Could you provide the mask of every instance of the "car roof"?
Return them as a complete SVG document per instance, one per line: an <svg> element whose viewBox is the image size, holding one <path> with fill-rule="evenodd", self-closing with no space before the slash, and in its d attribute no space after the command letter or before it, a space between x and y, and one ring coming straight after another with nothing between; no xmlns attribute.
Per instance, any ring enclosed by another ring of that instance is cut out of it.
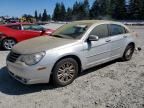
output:
<svg viewBox="0 0 144 108"><path fill-rule="evenodd" d="M91 24L100 23L119 23L115 21L105 20L82 20L80 21L75 21L71 23L79 23L83 24L87 23Z"/></svg>
<svg viewBox="0 0 144 108"><path fill-rule="evenodd" d="M95 24L99 24L104 23L102 24L106 23L115 24L122 25L130 31L126 26L119 22L107 20L82 20L78 21L74 21L67 24L63 26L56 30L57 31L53 33L56 34L60 32L58 31L62 31L61 30L66 28L70 25L79 25L84 26L85 25L90 27L91 26Z"/></svg>

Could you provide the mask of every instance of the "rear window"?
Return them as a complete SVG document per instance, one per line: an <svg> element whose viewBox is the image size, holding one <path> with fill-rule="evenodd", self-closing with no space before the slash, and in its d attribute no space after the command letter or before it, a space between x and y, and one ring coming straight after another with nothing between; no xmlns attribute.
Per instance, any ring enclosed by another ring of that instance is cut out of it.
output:
<svg viewBox="0 0 144 108"><path fill-rule="evenodd" d="M122 34L128 33L128 29L127 31L126 28L120 25L112 24L109 26L110 30L111 36Z"/></svg>

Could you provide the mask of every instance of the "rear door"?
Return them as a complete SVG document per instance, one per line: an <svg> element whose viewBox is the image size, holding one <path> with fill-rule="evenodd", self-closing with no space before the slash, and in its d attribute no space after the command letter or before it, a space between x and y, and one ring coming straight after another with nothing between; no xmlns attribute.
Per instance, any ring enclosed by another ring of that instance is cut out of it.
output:
<svg viewBox="0 0 144 108"><path fill-rule="evenodd" d="M128 32L125 27L122 26L117 24L109 24L108 27L110 32L111 42L111 56L112 58L116 58L121 56L124 50L126 45L126 41L128 34Z"/></svg>

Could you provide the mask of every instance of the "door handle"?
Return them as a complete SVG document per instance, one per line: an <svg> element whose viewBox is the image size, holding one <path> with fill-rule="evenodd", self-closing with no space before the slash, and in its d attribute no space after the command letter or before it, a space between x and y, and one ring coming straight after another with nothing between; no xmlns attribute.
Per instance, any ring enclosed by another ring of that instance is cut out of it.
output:
<svg viewBox="0 0 144 108"><path fill-rule="evenodd" d="M111 42L111 40L106 40L106 42Z"/></svg>

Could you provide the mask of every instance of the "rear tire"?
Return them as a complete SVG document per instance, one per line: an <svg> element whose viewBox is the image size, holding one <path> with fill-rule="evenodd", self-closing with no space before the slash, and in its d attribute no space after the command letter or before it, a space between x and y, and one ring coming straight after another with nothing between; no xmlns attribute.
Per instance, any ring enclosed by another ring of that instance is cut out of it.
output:
<svg viewBox="0 0 144 108"><path fill-rule="evenodd" d="M53 80L53 84L58 87L59 86L65 86L73 82L76 77L77 77L78 71L78 63L72 58L68 58L60 60L58 63L57 62L53 70L52 76Z"/></svg>
<svg viewBox="0 0 144 108"><path fill-rule="evenodd" d="M132 56L133 56L134 50L135 48L133 44L129 44L126 48L122 58L123 61L127 61L131 60Z"/></svg>
<svg viewBox="0 0 144 108"><path fill-rule="evenodd" d="M10 50L16 43L16 41L15 40L10 38L7 38L3 40L2 43L2 48L6 50Z"/></svg>

